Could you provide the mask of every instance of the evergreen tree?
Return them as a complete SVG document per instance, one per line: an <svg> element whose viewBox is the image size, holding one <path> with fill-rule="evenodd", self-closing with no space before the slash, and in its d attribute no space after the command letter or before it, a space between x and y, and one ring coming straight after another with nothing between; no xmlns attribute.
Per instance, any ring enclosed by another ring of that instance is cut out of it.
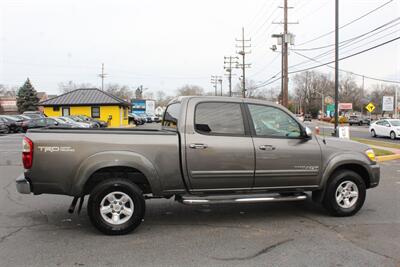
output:
<svg viewBox="0 0 400 267"><path fill-rule="evenodd" d="M38 110L38 106L37 105L39 101L39 98L37 97L37 93L30 81L28 77L27 79L23 86L19 88L17 96L17 104L18 110L21 114L25 111L34 111Z"/></svg>

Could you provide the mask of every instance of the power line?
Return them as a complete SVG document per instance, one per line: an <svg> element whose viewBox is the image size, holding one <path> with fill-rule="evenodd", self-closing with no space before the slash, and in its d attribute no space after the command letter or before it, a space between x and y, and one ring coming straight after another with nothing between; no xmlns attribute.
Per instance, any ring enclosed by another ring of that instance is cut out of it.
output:
<svg viewBox="0 0 400 267"><path fill-rule="evenodd" d="M392 20L369 31L352 38L342 41L339 44L347 43L357 39L365 36L373 32L383 28L399 20L400 20L400 17L397 18ZM331 45L327 45L318 47L310 48L297 49L295 48L290 50L295 51L307 51L318 50L331 47L335 45L336 44L329 44ZM384 30L386 30L393 27L398 25L400 23L398 23L394 25Z"/></svg>
<svg viewBox="0 0 400 267"><path fill-rule="evenodd" d="M369 51L385 45L400 39L400 36L385 42L363 50L353 54L340 58L339 61L347 59L358 55ZM324 63L319 65L304 69L300 70L292 71L288 73L291 74L309 70L317 68L330 64L334 63L336 61L329 61L331 62Z"/></svg>
<svg viewBox="0 0 400 267"><path fill-rule="evenodd" d="M398 23L394 25L385 29L381 30L375 34L362 39L356 41L356 40L351 41L346 44L343 45L339 48L343 48L351 46L356 44L362 41L377 35L378 34L382 32L392 28L396 26L400 23ZM323 58L328 55L332 54L335 50L333 49L327 51L322 53L315 56L314 59L319 59ZM303 65L307 63L308 63L308 61L304 61L291 66L292 68L295 67ZM375 39L369 42L372 42L383 38L394 33L395 32L392 32L390 33ZM362 45L357 47L356 47L346 51L346 52L350 52L362 46L364 45ZM291 49L291 50L298 51L298 50Z"/></svg>
<svg viewBox="0 0 400 267"><path fill-rule="evenodd" d="M339 59L339 61L347 59L358 55L369 51L385 45L393 42L399 39L400 39L400 37L395 37L397 38L392 39L374 46L363 50L358 52L344 57ZM335 62L334 60L329 62L320 64L318 65L303 69L294 71L291 71L287 74L292 74L310 70L314 69L331 64ZM282 72L279 72L277 73L269 79L265 81L260 83L257 87L262 87L268 85L272 79L273 79ZM293 66L289 66L290 69Z"/></svg>
<svg viewBox="0 0 400 267"><path fill-rule="evenodd" d="M340 27L338 28L341 29L350 25L356 22L373 13L379 10L384 7L390 3L394 1L395 0L390 0L388 1L374 9L351 21L347 23ZM309 43L322 38L331 34L335 32L334 30L318 36L312 39L299 44L297 45L300 46Z"/></svg>
<svg viewBox="0 0 400 267"><path fill-rule="evenodd" d="M400 81L396 81L392 80L382 79L365 75L356 73L355 72L342 69L339 69L339 71L340 71L355 75L355 76L364 77L368 79L384 82L391 83L399 83L400 85ZM318 63L322 63L319 61L314 59L300 53L295 51L296 54L303 57ZM329 68L333 69L335 68L329 65L323 65Z"/></svg>

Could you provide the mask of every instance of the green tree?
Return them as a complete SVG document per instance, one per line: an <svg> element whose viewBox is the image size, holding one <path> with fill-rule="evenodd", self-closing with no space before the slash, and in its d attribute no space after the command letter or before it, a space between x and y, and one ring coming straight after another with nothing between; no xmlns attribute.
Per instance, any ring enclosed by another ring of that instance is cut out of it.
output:
<svg viewBox="0 0 400 267"><path fill-rule="evenodd" d="M28 77L27 79L23 86L19 88L17 95L17 103L18 111L21 113L25 111L34 111L38 110L38 106L37 105L39 101L39 98L37 97L37 93L30 81Z"/></svg>

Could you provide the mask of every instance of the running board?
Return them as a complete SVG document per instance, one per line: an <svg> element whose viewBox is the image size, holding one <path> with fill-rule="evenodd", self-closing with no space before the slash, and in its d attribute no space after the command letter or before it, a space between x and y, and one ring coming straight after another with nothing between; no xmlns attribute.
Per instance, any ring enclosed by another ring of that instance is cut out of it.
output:
<svg viewBox="0 0 400 267"><path fill-rule="evenodd" d="M223 195L207 196L203 196L183 195L176 200L186 205L211 204L239 203L249 203L272 202L278 202L295 201L299 201L307 199L307 195L303 193L299 194L286 196L284 196L277 194L267 194L245 195Z"/></svg>

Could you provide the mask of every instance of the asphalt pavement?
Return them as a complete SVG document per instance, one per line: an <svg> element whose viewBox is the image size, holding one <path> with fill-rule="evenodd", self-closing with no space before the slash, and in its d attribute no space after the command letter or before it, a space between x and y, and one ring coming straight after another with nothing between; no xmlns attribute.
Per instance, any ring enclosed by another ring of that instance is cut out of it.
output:
<svg viewBox="0 0 400 267"><path fill-rule="evenodd" d="M356 216L344 218L330 217L322 208L309 200L295 203L243 204L207 206L185 206L170 200L148 200L145 219L142 224L134 233L123 236L104 236L92 227L87 217L85 207L80 215L67 213L67 209L72 199L66 196L48 195L35 196L18 194L15 189L14 179L23 171L20 159L21 135L0 136L0 266L245 266L400 266L400 161L395 161L382 163L382 176L380 186L368 191L364 207Z"/></svg>

